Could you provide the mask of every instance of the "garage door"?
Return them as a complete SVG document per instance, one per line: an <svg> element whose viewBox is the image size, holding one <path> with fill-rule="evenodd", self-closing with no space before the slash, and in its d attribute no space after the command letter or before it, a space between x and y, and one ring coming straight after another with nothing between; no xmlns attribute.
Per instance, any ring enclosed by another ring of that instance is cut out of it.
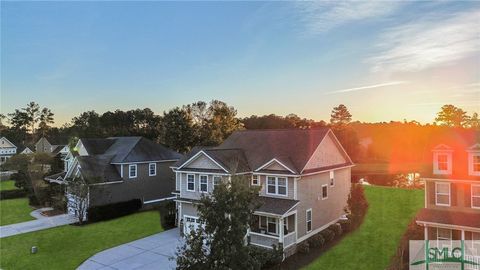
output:
<svg viewBox="0 0 480 270"><path fill-rule="evenodd" d="M67 196L67 213L71 215L75 215L76 217L76 202L75 204L76 197L75 195L68 193ZM85 210L84 217L85 220L87 215L86 211ZM88 209L88 204L87 207Z"/></svg>
<svg viewBox="0 0 480 270"><path fill-rule="evenodd" d="M196 230L200 224L200 219L199 221L198 217L188 216L184 216L185 225L184 226L184 233L185 235L190 234L190 233L192 230Z"/></svg>

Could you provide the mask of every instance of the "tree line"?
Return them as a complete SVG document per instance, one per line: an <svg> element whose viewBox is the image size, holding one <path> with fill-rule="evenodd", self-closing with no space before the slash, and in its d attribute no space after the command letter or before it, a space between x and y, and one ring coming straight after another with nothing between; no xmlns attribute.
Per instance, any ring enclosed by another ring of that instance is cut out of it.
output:
<svg viewBox="0 0 480 270"><path fill-rule="evenodd" d="M116 136L142 136L167 146L182 153L188 152L193 146L213 146L221 144L223 140L236 130L247 129L281 129L290 128L307 129L328 126L332 128L337 136L354 160L367 158L374 159L385 154L381 148L386 146L378 143L362 154L359 138L370 137L376 141L382 141L400 132L407 133L411 130L420 129L431 129L431 127L466 128L478 129L480 125L478 114L474 113L470 116L460 108L450 105L444 105L438 113L434 123L422 125L417 122L363 123L356 121L352 121L352 115L346 106L341 104L333 108L328 123L322 120L318 121L300 117L295 114L289 114L284 117L273 114L260 116L254 115L243 118L237 117L237 110L223 101L213 100L209 102L200 101L173 108L160 114L156 114L149 108L129 110L125 111L121 110L110 111L100 114L93 110L84 112L72 118L70 122L60 127L54 127L54 114L51 109L41 106L35 102L30 102L23 108L17 109L6 115L0 115L0 134L18 145L31 145L43 136L53 140L68 141L75 142L75 138L90 137L102 138ZM388 133L392 128L400 126L405 130Z"/></svg>

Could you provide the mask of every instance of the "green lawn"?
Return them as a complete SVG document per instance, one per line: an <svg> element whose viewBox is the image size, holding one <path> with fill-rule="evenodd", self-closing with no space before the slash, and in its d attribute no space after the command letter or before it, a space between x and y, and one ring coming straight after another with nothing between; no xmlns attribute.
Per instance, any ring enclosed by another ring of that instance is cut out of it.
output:
<svg viewBox="0 0 480 270"><path fill-rule="evenodd" d="M394 255L399 242L407 227L417 212L424 205L424 194L423 190L408 190L385 187L375 187L371 186L365 188L366 195L370 205L363 224L354 232L346 236L343 240L305 268L306 269L356 269L365 270L385 269L389 264L391 257Z"/></svg>
<svg viewBox="0 0 480 270"><path fill-rule="evenodd" d="M103 250L159 232L163 230L160 224L160 217L158 211L148 211L134 214L124 217L108 221L95 223L83 226L78 226L68 225L51 229L25 234L0 239L0 268L5 270L16 269L20 269L24 270L31 269L74 269L87 259L98 252ZM31 246L38 246L38 254L30 254Z"/></svg>
<svg viewBox="0 0 480 270"><path fill-rule="evenodd" d="M0 224L1 226L9 224L17 223L27 221L35 219L30 216L30 211L31 213L34 209L28 205L28 199L24 198L17 198L19 199L14 199L0 200Z"/></svg>
<svg viewBox="0 0 480 270"><path fill-rule="evenodd" d="M9 190L13 190L18 188L14 186L15 182L16 181L11 180L6 180L8 181L0 181L0 191Z"/></svg>

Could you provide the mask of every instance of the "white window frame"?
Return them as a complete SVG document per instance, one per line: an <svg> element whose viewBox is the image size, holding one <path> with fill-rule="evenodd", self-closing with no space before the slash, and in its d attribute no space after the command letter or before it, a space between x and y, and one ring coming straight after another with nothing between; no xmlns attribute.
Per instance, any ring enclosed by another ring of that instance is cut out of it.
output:
<svg viewBox="0 0 480 270"><path fill-rule="evenodd" d="M447 175L451 174L452 172L452 153L450 152L440 151L442 152L434 152L434 159L433 168L434 174ZM445 170L440 170L438 164L438 160L439 156L443 156L443 155L447 157L447 169Z"/></svg>
<svg viewBox="0 0 480 270"><path fill-rule="evenodd" d="M157 168L156 163L149 163L148 168L149 172L149 176L156 176L157 172ZM151 169L152 164L154 167L154 172L152 175L151 171L152 167Z"/></svg>
<svg viewBox="0 0 480 270"><path fill-rule="evenodd" d="M312 208L310 208L306 210L306 233L308 233L312 231L313 229L313 213ZM310 211L310 220L308 218L308 214ZM310 222L310 231L308 228L308 224Z"/></svg>
<svg viewBox="0 0 480 270"><path fill-rule="evenodd" d="M475 171L474 168L474 157L480 157L480 152L470 152L469 154L468 152L469 175L476 176L480 176L480 171Z"/></svg>
<svg viewBox="0 0 480 270"><path fill-rule="evenodd" d="M288 197L288 177L287 177L268 176L267 175L266 182L266 194L269 195L273 195L277 196ZM285 194L280 194L279 191L279 179L285 179ZM269 178L272 179L272 177L275 181L275 185L274 183L275 189L275 193L270 193L268 187L271 186L273 186L268 183Z"/></svg>
<svg viewBox="0 0 480 270"><path fill-rule="evenodd" d="M208 175L200 175L199 178L199 192L202 193L208 193L209 186L208 181ZM204 191L202 191L202 185L203 185L206 184L206 190ZM206 183L202 183L202 178L206 178Z"/></svg>
<svg viewBox="0 0 480 270"><path fill-rule="evenodd" d="M252 175L251 181L251 185L256 186L260 186L260 176L258 175ZM255 182L256 180L256 184Z"/></svg>
<svg viewBox="0 0 480 270"><path fill-rule="evenodd" d="M334 170L330 171L330 187L334 187L335 185L335 180L334 171L332 171Z"/></svg>
<svg viewBox="0 0 480 270"><path fill-rule="evenodd" d="M213 189L211 190L214 190L216 186L220 184L222 181L222 177L220 176L213 176L212 183ZM216 184L215 182L216 178L217 180L218 178L220 183Z"/></svg>
<svg viewBox="0 0 480 270"><path fill-rule="evenodd" d="M328 199L328 193L329 193L328 189L328 185L327 184L323 184L325 185L322 185L321 196L322 196L322 200L324 200ZM323 190L324 186L326 189L326 197L324 197Z"/></svg>
<svg viewBox="0 0 480 270"><path fill-rule="evenodd" d="M195 174L187 174L186 179L187 184L186 185L186 190L190 192L195 192L195 185L196 187L195 178ZM193 189L189 189L189 176L193 176Z"/></svg>
<svg viewBox="0 0 480 270"><path fill-rule="evenodd" d="M137 164L130 164L128 167L128 171L129 179L137 178L138 173L138 169ZM131 169L134 168L135 168L135 173L132 177Z"/></svg>
<svg viewBox="0 0 480 270"><path fill-rule="evenodd" d="M267 233L275 235L278 235L279 233L279 227L278 229L279 223L277 218L269 217L267 217L266 222L266 229ZM269 229L269 223L274 223L275 225L275 233L270 232ZM275 222L270 222L272 220Z"/></svg>
<svg viewBox="0 0 480 270"><path fill-rule="evenodd" d="M452 229L442 228L437 227L437 241L451 241L452 239ZM450 234L449 238L443 238L445 237L440 238L439 235L439 230L448 230L449 232L449 236Z"/></svg>
<svg viewBox="0 0 480 270"><path fill-rule="evenodd" d="M476 197L474 198L479 198L480 200L480 194L474 195L473 192L473 187L476 187L480 189L480 184L471 184L471 189L470 187L471 193L471 208L478 209L480 209L480 205L474 206L473 202L474 202L473 198Z"/></svg>
<svg viewBox="0 0 480 270"><path fill-rule="evenodd" d="M447 182L435 182L435 205L440 206L451 206L451 183ZM448 185L448 190L449 188L448 194L446 193L438 193L438 185ZM439 203L438 200L438 195L448 195L448 204Z"/></svg>

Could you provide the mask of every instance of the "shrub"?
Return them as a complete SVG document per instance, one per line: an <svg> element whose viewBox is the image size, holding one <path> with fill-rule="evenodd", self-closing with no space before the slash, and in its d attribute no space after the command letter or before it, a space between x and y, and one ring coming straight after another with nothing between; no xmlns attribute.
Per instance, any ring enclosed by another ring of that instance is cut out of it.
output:
<svg viewBox="0 0 480 270"><path fill-rule="evenodd" d="M319 233L311 237L307 240L310 247L318 248L323 246L325 244L325 240L323 236Z"/></svg>
<svg viewBox="0 0 480 270"><path fill-rule="evenodd" d="M341 225L338 223L336 223L331 225L330 224L329 229L333 231L336 237L341 236L342 232L343 233Z"/></svg>
<svg viewBox="0 0 480 270"><path fill-rule="evenodd" d="M304 241L299 244L298 244L297 248L297 252L302 254L306 254L309 253L310 249L310 245L309 245L308 241Z"/></svg>
<svg viewBox="0 0 480 270"><path fill-rule="evenodd" d="M343 231L346 232L350 231L351 227L351 220L349 219L342 219L338 221L340 222L339 223Z"/></svg>
<svg viewBox="0 0 480 270"><path fill-rule="evenodd" d="M176 212L175 206L175 202L171 201L163 203L161 205L154 207L159 210L162 227L166 230L175 227L175 217L176 219L175 210Z"/></svg>
<svg viewBox="0 0 480 270"><path fill-rule="evenodd" d="M368 208L368 203L365 196L363 186L359 184L354 184L351 188L347 203L348 203L348 209L350 213L349 218L351 221L351 230L357 228L361 224L366 213Z"/></svg>
<svg viewBox="0 0 480 270"><path fill-rule="evenodd" d="M267 249L250 245L249 250L250 254L254 261L256 266L254 269L260 269L271 268L281 263L283 259L283 254L282 250L276 247L275 245L273 249Z"/></svg>
<svg viewBox="0 0 480 270"><path fill-rule="evenodd" d="M89 207L87 212L88 222L92 222L111 219L123 216L128 215L137 211L142 207L142 201L139 199L134 199L132 200L104 205Z"/></svg>
<svg viewBox="0 0 480 270"><path fill-rule="evenodd" d="M25 197L27 196L27 192L23 190L19 189L16 189L12 190L6 190L0 191L0 198L1 200L8 199L12 199Z"/></svg>
<svg viewBox="0 0 480 270"><path fill-rule="evenodd" d="M325 241L325 242L329 242L333 240L335 236L334 230L333 232L332 230L327 228L328 229L326 229L319 233L324 237Z"/></svg>
<svg viewBox="0 0 480 270"><path fill-rule="evenodd" d="M37 198L34 194L30 194L29 196L28 194L29 204L30 205L34 206L39 205L39 202Z"/></svg>

